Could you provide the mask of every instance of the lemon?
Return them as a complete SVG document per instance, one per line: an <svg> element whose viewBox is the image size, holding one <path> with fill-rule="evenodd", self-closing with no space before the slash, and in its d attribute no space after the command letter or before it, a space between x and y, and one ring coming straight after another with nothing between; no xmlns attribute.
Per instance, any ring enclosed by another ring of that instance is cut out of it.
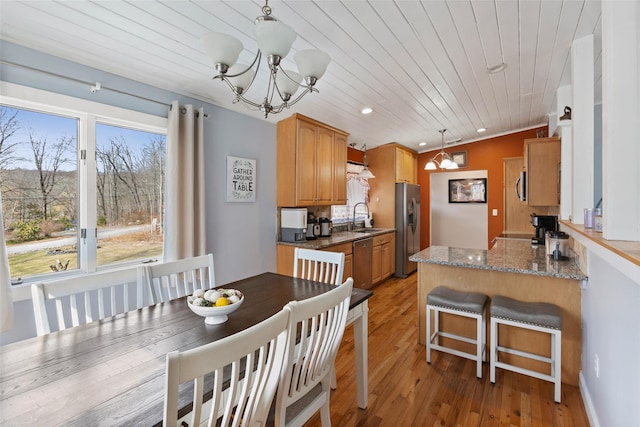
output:
<svg viewBox="0 0 640 427"><path fill-rule="evenodd" d="M215 306L225 306L229 305L229 302L227 298L225 297L221 297L217 299L215 303Z"/></svg>

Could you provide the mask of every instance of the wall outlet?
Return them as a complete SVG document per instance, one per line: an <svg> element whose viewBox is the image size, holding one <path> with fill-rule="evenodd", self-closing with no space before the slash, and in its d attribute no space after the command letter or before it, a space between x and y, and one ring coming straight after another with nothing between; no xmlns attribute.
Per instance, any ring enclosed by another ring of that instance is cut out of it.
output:
<svg viewBox="0 0 640 427"><path fill-rule="evenodd" d="M498 209L493 209L492 211L492 215L494 216L498 216Z"/></svg>
<svg viewBox="0 0 640 427"><path fill-rule="evenodd" d="M596 377L597 378L599 378L599 358L597 354L595 354L594 357L594 366Z"/></svg>

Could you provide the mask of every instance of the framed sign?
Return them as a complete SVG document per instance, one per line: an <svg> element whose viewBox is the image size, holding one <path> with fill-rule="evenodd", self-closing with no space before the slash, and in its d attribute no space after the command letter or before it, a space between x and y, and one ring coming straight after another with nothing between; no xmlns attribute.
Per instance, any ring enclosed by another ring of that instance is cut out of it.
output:
<svg viewBox="0 0 640 427"><path fill-rule="evenodd" d="M256 160L248 159L227 156L227 181L226 202L254 202L256 194Z"/></svg>
<svg viewBox="0 0 640 427"><path fill-rule="evenodd" d="M457 164L459 168L463 168L467 167L467 151L460 151L458 152L452 152L451 154L451 160Z"/></svg>
<svg viewBox="0 0 640 427"><path fill-rule="evenodd" d="M487 203L487 178L475 178L473 179L449 179L449 203Z"/></svg>

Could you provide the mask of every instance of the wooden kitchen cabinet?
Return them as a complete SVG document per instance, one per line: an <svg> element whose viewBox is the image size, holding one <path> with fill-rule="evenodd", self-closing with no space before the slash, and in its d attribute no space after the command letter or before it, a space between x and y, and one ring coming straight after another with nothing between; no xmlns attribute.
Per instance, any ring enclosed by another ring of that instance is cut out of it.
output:
<svg viewBox="0 0 640 427"><path fill-rule="evenodd" d="M277 254L277 273L285 275L292 276L293 274L295 246L289 245L276 245ZM345 255L345 259L343 277L343 282L349 277L353 277L353 265L352 242L349 242L325 248L321 250L335 252L343 252Z"/></svg>
<svg viewBox="0 0 640 427"><path fill-rule="evenodd" d="M377 178L369 180L370 189L369 196L369 208L373 216L376 227L395 228L395 183L400 182L417 183L417 153L396 143L389 143L367 151L368 164L370 169Z"/></svg>
<svg viewBox="0 0 640 427"><path fill-rule="evenodd" d="M376 284L391 276L395 270L395 233L389 233L373 237L372 279L372 283Z"/></svg>
<svg viewBox="0 0 640 427"><path fill-rule="evenodd" d="M561 155L560 138L534 138L524 140L524 166L526 173L526 184L527 204L530 206L559 206L560 202L560 171Z"/></svg>
<svg viewBox="0 0 640 427"><path fill-rule="evenodd" d="M277 126L277 206L285 206L290 207L341 204L346 204L347 133L302 115L296 114L279 122Z"/></svg>
<svg viewBox="0 0 640 427"><path fill-rule="evenodd" d="M536 211L536 207L530 206L524 201L520 200L516 191L516 184L524 167L524 157L503 158L504 194L504 220L503 233L526 234L533 234L534 229L531 223L531 214L547 214L544 212Z"/></svg>
<svg viewBox="0 0 640 427"><path fill-rule="evenodd" d="M396 164L395 168L396 178L396 182L401 182L417 184L417 154L402 148L396 147L395 152L395 160Z"/></svg>

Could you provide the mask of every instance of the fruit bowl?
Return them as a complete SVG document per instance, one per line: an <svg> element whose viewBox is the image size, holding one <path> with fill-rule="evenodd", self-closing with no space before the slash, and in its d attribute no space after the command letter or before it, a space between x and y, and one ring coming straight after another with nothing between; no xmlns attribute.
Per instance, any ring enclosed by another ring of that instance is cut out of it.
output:
<svg viewBox="0 0 640 427"><path fill-rule="evenodd" d="M220 324L226 322L229 314L237 310L244 300L244 296L240 291L231 289L214 289L206 292L211 293L207 295L210 299L206 298L198 291L192 295L187 297L187 305L194 313L205 318L204 322L211 325ZM227 305L214 305L216 301L221 298L227 298ZM209 306L199 305L197 304L209 304ZM217 296L216 292L221 294L221 296ZM215 301L210 301L212 299Z"/></svg>

